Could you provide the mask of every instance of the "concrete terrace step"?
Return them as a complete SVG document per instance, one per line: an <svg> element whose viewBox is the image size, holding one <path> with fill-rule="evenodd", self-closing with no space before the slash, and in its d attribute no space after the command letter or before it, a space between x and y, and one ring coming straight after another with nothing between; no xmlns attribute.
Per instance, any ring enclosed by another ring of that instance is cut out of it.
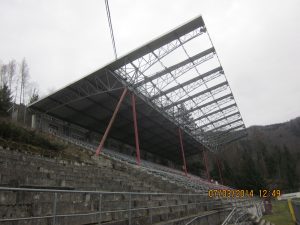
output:
<svg viewBox="0 0 300 225"><path fill-rule="evenodd" d="M94 168L92 169L96 172L90 173L85 173L82 171L88 171L88 167L76 168L80 166L76 166L75 174L73 165L64 165L63 168L59 168L56 173L54 169L44 168L44 165L40 167L37 167L31 163L27 164L25 171L24 171L24 166L17 165L16 169L23 169L23 173L26 171L29 175L35 169L39 170L36 172L34 172L34 177L38 177L48 179L52 177L59 179L63 179L72 180L71 178L75 179L79 177L83 177L87 180L91 175L99 177L101 173L101 179L108 179L112 177L120 177L120 180L124 180L129 181L133 183L138 179L149 182L153 183L154 182L159 189L163 189L178 190L178 185L171 184L159 178L153 177L153 178L147 174L143 173L143 171L135 172L138 177L132 176L132 170L138 170L135 168L128 168L128 166L120 165L114 167L124 171L130 172L130 175L126 173L109 168L101 169L98 168L98 170ZM23 157L22 160L16 163L22 163ZM42 158L37 160L43 160ZM55 185L52 182L51 185ZM94 177L90 179L95 179ZM39 184L35 182L34 184ZM5 170L2 172L5 173Z"/></svg>
<svg viewBox="0 0 300 225"><path fill-rule="evenodd" d="M16 179L19 179L21 185L33 185L63 187L68 187L80 190L89 190L147 192L169 192L192 193L196 191L202 191L201 187L194 184L189 178L178 175L173 180L171 174L163 175L156 171L154 172L138 166L101 156L90 160L95 165L88 165L84 163L71 163L63 160L55 159L44 159L38 156L24 155L0 149L0 184L7 184ZM136 194L131 194L131 207L136 209L131 212L132 218L132 225L145 225L162 222L163 225L180 224L191 219L197 215L202 215L206 211L221 207L219 203L207 204L206 202L212 200L207 196L187 197L184 195L170 195L164 196L153 193L150 197ZM51 215L53 212L53 193L44 194L30 193L25 194L14 192L9 193L5 192L0 193L0 217L23 216L30 216ZM95 194L71 194L62 195L58 193L57 214L80 213L89 213L94 212L94 215L70 218L58 218L58 224L65 225L69 225L96 224L98 220L97 213L99 210L99 204L100 198L99 193ZM114 194L109 196L102 195L102 204L101 211L107 211L101 215L102 219L102 224L113 225L121 225L127 224L129 215L128 209L129 205L129 195L121 194ZM217 214L209 216L212 221L221 215ZM122 210L118 212L110 212L113 210ZM9 156L6 162L6 152ZM190 187L184 183L191 183ZM192 205L186 206L187 202ZM150 210L149 207L156 207ZM138 212L136 208L141 208Z"/></svg>
<svg viewBox="0 0 300 225"><path fill-rule="evenodd" d="M250 217L250 221L252 221L254 225L275 225L275 224L265 220L266 219L259 218L253 215L253 216Z"/></svg>
<svg viewBox="0 0 300 225"><path fill-rule="evenodd" d="M216 211L210 211L208 212L203 212L177 218L166 221L155 223L152 225L184 225L190 222L192 223L190 224L196 224L195 222L197 222L197 224L206 224L209 225L218 224L219 219L214 219L215 216L219 217L218 212ZM207 222L210 221L210 223Z"/></svg>

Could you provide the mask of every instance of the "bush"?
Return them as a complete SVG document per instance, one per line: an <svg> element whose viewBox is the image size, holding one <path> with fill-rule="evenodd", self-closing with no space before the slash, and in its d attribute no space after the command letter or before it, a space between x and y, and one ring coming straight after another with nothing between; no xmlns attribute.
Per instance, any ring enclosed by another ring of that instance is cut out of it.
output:
<svg viewBox="0 0 300 225"><path fill-rule="evenodd" d="M25 129L26 128L19 127L13 124L2 121L0 124L0 137L1 137L6 140L11 141L27 144L50 150L59 150L63 148L63 146L56 143L53 143L48 140L34 131L30 131Z"/></svg>
<svg viewBox="0 0 300 225"><path fill-rule="evenodd" d="M9 116L8 111L12 104L12 99L11 92L7 85L2 86L4 87L0 87L0 115L5 116Z"/></svg>

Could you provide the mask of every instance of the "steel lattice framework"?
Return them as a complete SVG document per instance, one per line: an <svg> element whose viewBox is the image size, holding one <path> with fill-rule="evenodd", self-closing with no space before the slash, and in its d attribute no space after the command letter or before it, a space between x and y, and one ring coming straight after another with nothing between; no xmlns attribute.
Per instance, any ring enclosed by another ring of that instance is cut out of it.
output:
<svg viewBox="0 0 300 225"><path fill-rule="evenodd" d="M220 146L243 137L247 135L244 123L227 80L219 59L201 16L180 27L182 31L177 33L178 29L167 34L169 40L158 45L150 43L145 46L145 52L137 58L123 57L123 66L109 71L114 75L120 79L133 91L150 105L161 113L195 139L213 151L217 150ZM196 38L203 42L209 43L209 47L193 55L189 53L188 49L198 48L195 46L187 45L191 42L198 43ZM170 64L168 58L172 58L172 53L177 58L184 58L174 64ZM179 52L180 56L175 51Z"/></svg>
<svg viewBox="0 0 300 225"><path fill-rule="evenodd" d="M177 143L171 140L176 135L173 131L175 126L181 128L192 150L196 147L195 143L199 143L212 151L216 151L225 144L245 136L246 132L244 123L230 88L223 69L201 16L200 16L135 50L76 82L34 103L29 107L33 109L96 131L96 124L102 124L111 113L114 107L114 102L122 89L127 88L137 96L139 103L143 107L138 107L139 114L148 119L150 125L142 118L138 124L145 127L141 132L145 142L152 144L153 136L162 139L156 146L164 146L164 150ZM128 130L128 126L132 123L126 112L120 115L123 119L118 125L122 126L123 131ZM161 125L161 132L166 131L165 135L160 135L158 131L150 129L156 125ZM129 138L123 134L120 134L125 141ZM166 136L170 132L170 139Z"/></svg>

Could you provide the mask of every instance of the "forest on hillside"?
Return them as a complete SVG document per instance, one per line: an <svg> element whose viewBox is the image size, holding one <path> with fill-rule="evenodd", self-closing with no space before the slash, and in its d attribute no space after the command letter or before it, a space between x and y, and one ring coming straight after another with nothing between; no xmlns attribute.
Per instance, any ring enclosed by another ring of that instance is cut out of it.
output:
<svg viewBox="0 0 300 225"><path fill-rule="evenodd" d="M248 128L248 137L242 139L227 146L225 150L218 155L222 172L224 184L238 188L259 190L257 189L266 188L271 190L276 188L282 190L283 192L298 191L300 187L300 117L299 117L288 122L265 126L255 126ZM217 164L214 160L210 160L210 172L212 177L216 180L220 180Z"/></svg>

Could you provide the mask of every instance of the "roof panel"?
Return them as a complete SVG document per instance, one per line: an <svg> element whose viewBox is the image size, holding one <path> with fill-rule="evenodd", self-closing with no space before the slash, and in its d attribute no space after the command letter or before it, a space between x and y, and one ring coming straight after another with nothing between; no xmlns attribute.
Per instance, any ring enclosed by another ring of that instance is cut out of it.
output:
<svg viewBox="0 0 300 225"><path fill-rule="evenodd" d="M33 110L53 116L81 126L87 129L97 132L103 132L112 114L124 88L128 88L130 92L122 104L113 128L109 136L130 144L134 143L130 94L136 94L136 109L137 109L141 148L154 153L166 152L169 145L171 151L178 151L172 147L179 145L178 134L178 127L183 130L184 146L188 155L195 153L204 145L209 148L203 140L206 136L200 132L196 133L192 130L199 130L202 120L195 122L191 117L195 116L205 118L206 123L211 123L209 116L215 111L220 112L214 115L222 117L214 119L226 122L226 116L220 106L225 97L220 96L223 92L214 93L215 88L209 88L206 84L217 76L209 76L198 71L199 66L203 66L203 71L210 71L205 63L215 57L216 53L212 43L208 43L209 54L203 54L203 50L198 52L202 57L190 57L184 46L189 41L198 37L206 32L205 25L201 15L185 24L150 42L83 78L48 96L30 105ZM176 63L176 53L170 59L175 60L173 66L167 67L162 61L171 53L180 49L181 56L186 58L183 62L181 58ZM151 74L147 77L144 72L155 65L159 65L162 69L160 74ZM217 77L223 76L225 80L223 84L228 84L223 70ZM174 87L164 93L165 87ZM193 70L193 78L187 77ZM209 103L203 104L206 99L211 99ZM221 70L222 66L218 64L217 71ZM233 96L230 91L226 96ZM223 125L227 128L230 129L230 125ZM234 99L230 98L233 104L235 104ZM156 77L150 80L149 77ZM222 142L227 141L222 138Z"/></svg>

